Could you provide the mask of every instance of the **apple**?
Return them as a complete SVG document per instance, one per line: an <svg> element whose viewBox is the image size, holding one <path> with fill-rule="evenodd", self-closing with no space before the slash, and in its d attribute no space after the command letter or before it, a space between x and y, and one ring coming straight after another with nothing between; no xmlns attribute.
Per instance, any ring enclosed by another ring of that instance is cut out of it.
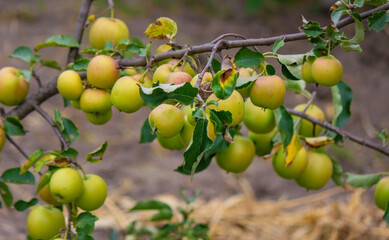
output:
<svg viewBox="0 0 389 240"><path fill-rule="evenodd" d="M111 93L111 101L113 105L119 110L128 113L132 113L138 111L144 104L140 94L140 89L139 85L143 85L129 76L124 76L117 81L113 87Z"/></svg>
<svg viewBox="0 0 389 240"><path fill-rule="evenodd" d="M24 76L20 71L20 70L13 67L5 67L0 70L0 103L7 106L14 106L19 104L24 101L28 93L29 83L25 80Z"/></svg>
<svg viewBox="0 0 389 240"><path fill-rule="evenodd" d="M249 166L253 160L255 156L255 147L252 141L249 139L240 135L235 135L231 144L227 148L223 149L216 153L216 161L219 167L227 171L227 172L240 173L246 170Z"/></svg>
<svg viewBox="0 0 389 240"><path fill-rule="evenodd" d="M257 73L254 69L250 68L241 68L238 70L239 76L239 77L244 78L252 77L257 75ZM251 84L243 88L239 89L236 90L241 94L243 98L248 98L249 96L250 91L251 87Z"/></svg>
<svg viewBox="0 0 389 240"><path fill-rule="evenodd" d="M0 128L0 152L1 152L3 148L5 143L6 135L4 130L1 126Z"/></svg>
<svg viewBox="0 0 389 240"><path fill-rule="evenodd" d="M57 88L62 97L68 100L75 100L79 99L83 91L83 86L82 81L79 75L76 71L72 70L66 70L59 75L57 81Z"/></svg>
<svg viewBox="0 0 389 240"><path fill-rule="evenodd" d="M81 109L80 104L80 100L78 99L76 100L70 100L71 105L76 109Z"/></svg>
<svg viewBox="0 0 389 240"><path fill-rule="evenodd" d="M189 146L190 143L192 139L195 127L195 126L190 123L186 115L184 118L184 126L182 130L180 132L180 138L182 142L185 147Z"/></svg>
<svg viewBox="0 0 389 240"><path fill-rule="evenodd" d="M167 52L172 49L172 46L166 43L161 45L156 49L155 53L158 54L163 52ZM162 60L156 62L156 65L159 66L163 64L169 63L168 62L172 59L170 58Z"/></svg>
<svg viewBox="0 0 389 240"><path fill-rule="evenodd" d="M235 89L230 96L227 99L223 100L219 100L214 93L209 96L207 100L207 102L214 100L219 102L217 106L213 104L208 106L210 109L214 109L218 111L224 110L225 111L229 111L232 115L232 122L229 126L235 126L240 123L243 119L244 113L244 102L242 97Z"/></svg>
<svg viewBox="0 0 389 240"><path fill-rule="evenodd" d="M339 60L332 56L324 56L317 58L313 63L311 69L312 76L316 83L320 84L321 85L330 87L333 86L337 85L341 80L343 75L343 68L341 63Z"/></svg>
<svg viewBox="0 0 389 240"><path fill-rule="evenodd" d="M38 193L38 194L43 201L51 205L56 206L62 205L62 204L55 200L55 199L52 195L50 189L49 184L48 182ZM50 157L54 156L55 159L55 156L53 155L48 155L44 157ZM41 183L42 179L42 177L40 180Z"/></svg>
<svg viewBox="0 0 389 240"><path fill-rule="evenodd" d="M174 106L169 104L161 104L151 111L149 117L149 121L151 128L163 137L168 138L172 137L176 135L181 131L184 126L184 115L181 110Z"/></svg>
<svg viewBox="0 0 389 240"><path fill-rule="evenodd" d="M133 75L132 78L139 82L143 84L144 87L151 88L153 85L153 81L149 76L141 74L135 74L137 75Z"/></svg>
<svg viewBox="0 0 389 240"><path fill-rule="evenodd" d="M107 41L111 41L116 45L120 40L129 38L129 30L125 23L119 19L115 18L100 17L93 23L90 29L89 34L89 42L93 48L102 49L104 48Z"/></svg>
<svg viewBox="0 0 389 240"><path fill-rule="evenodd" d="M186 147L183 143L181 139L180 134L178 134L172 137L166 138L160 135L157 136L157 139L161 146L167 149L174 150L181 150L185 148Z"/></svg>
<svg viewBox="0 0 389 240"><path fill-rule="evenodd" d="M85 113L87 120L93 124L98 125L103 125L108 122L112 117L112 110L110 109L106 112L99 112Z"/></svg>
<svg viewBox="0 0 389 240"><path fill-rule="evenodd" d="M61 229L66 229L65 223L65 219L63 213L58 209L52 206L37 206L32 208L28 215L27 220L27 229L30 236L35 239L49 240L59 234Z"/></svg>
<svg viewBox="0 0 389 240"><path fill-rule="evenodd" d="M312 60L308 57L307 61L303 63L302 67L301 68L301 75L303 80L309 83L316 83L314 78L313 78L311 69L312 69L313 60Z"/></svg>
<svg viewBox="0 0 389 240"><path fill-rule="evenodd" d="M80 197L75 201L76 205L80 208L85 211L91 211L95 210L99 208L104 204L107 194L107 186L104 180L104 179L97 175L91 174L87 174L89 175L86 175L83 181L84 186L84 190Z"/></svg>
<svg viewBox="0 0 389 240"><path fill-rule="evenodd" d="M258 134L251 132L249 132L248 137L254 142L256 151L256 155L260 157L270 154L273 147L272 139L276 134L278 132L278 128L276 126L271 132L263 134Z"/></svg>
<svg viewBox="0 0 389 240"><path fill-rule="evenodd" d="M84 189L83 181L79 173L75 169L69 168L60 168L54 172L50 179L49 186L51 193L55 200L61 203L67 203L72 202L81 196Z"/></svg>
<svg viewBox="0 0 389 240"><path fill-rule="evenodd" d="M133 76L139 74L138 70L134 67L128 67L122 71L124 72L124 73L129 76Z"/></svg>
<svg viewBox="0 0 389 240"><path fill-rule="evenodd" d="M272 161L273 167L277 174L281 177L287 179L294 179L298 177L302 174L305 169L307 165L307 152L304 147L301 147L297 154L291 163L287 166L285 161L286 155L285 148L282 146L280 150L273 156Z"/></svg>
<svg viewBox="0 0 389 240"><path fill-rule="evenodd" d="M103 55L99 55L91 59L87 67L87 78L89 83L95 87L104 89L111 88L118 79L120 75L120 70L118 69L119 65L114 59L108 56Z"/></svg>
<svg viewBox="0 0 389 240"><path fill-rule="evenodd" d="M262 76L257 79L252 85L250 91L250 98L253 104L260 107L267 108L274 110L281 106L285 97L286 92L286 88L284 82L280 77L275 75L271 76Z"/></svg>
<svg viewBox="0 0 389 240"><path fill-rule="evenodd" d="M272 110L268 109L264 109L256 106L252 103L250 99L245 100L244 109L244 117L243 119L244 123L248 129L252 132L257 133L267 133L273 130L276 124L275 120L275 116Z"/></svg>
<svg viewBox="0 0 389 240"><path fill-rule="evenodd" d="M212 74L209 72L205 72L204 76L203 77L200 85L201 85L206 82L211 82L213 78ZM197 82L199 75L200 74L198 74L194 76L191 81L191 85L194 86L195 86L195 85Z"/></svg>
<svg viewBox="0 0 389 240"><path fill-rule="evenodd" d="M384 210L385 210L388 204L389 200L389 177L382 177L384 178L380 179L375 188L374 197L376 206L381 209Z"/></svg>
<svg viewBox="0 0 389 240"><path fill-rule="evenodd" d="M192 108L190 105L186 105L188 106L185 106L181 109L185 116L185 119L194 126L196 123L196 119L197 118L193 117Z"/></svg>
<svg viewBox="0 0 389 240"><path fill-rule="evenodd" d="M217 136L216 137L216 132L214 123L208 118L210 117L207 117L208 122L207 127L207 134L209 138L213 141L215 141Z"/></svg>
<svg viewBox="0 0 389 240"><path fill-rule="evenodd" d="M191 82L192 78L188 73L179 71L178 72L174 72L170 74L167 78L165 83L170 84L181 84L187 82Z"/></svg>
<svg viewBox="0 0 389 240"><path fill-rule="evenodd" d="M322 131L322 127L318 125L315 125L311 122L305 119L301 119L301 123L299 131L299 134L305 137L314 137L318 136L321 132ZM324 113L320 108L313 104L311 104L308 108L305 113L310 116L322 121L325 121L325 117ZM297 105L294 109L298 111L302 111L306 108L306 104L299 104L301 105ZM297 118L294 115L293 118Z"/></svg>
<svg viewBox="0 0 389 240"><path fill-rule="evenodd" d="M174 66L178 65L175 69L175 71L183 71L191 75L192 77L196 75L196 73L194 69L193 69L188 61L186 61L183 68L182 67L182 63L178 64L179 61L181 61L177 59L173 59L168 62ZM197 66L197 65L194 59L190 56L188 56L188 59L193 63L196 68Z"/></svg>
<svg viewBox="0 0 389 240"><path fill-rule="evenodd" d="M82 94L80 100L80 106L81 110L87 113L97 113L95 112L101 113L108 112L111 108L111 99L110 95L107 91L99 89L93 89L89 88L91 89L86 89Z"/></svg>
<svg viewBox="0 0 389 240"><path fill-rule="evenodd" d="M168 77L173 71L174 66L171 64L162 64L154 71L153 78L153 82L155 83L159 82L160 83L165 83Z"/></svg>

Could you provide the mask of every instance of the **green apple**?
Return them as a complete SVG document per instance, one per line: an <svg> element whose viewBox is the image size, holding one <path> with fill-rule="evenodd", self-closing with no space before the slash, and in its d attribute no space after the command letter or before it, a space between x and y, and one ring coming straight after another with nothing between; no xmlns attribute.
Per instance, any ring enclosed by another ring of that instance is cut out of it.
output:
<svg viewBox="0 0 389 240"><path fill-rule="evenodd" d="M185 116L186 120L194 126L196 123L196 118L191 114L193 114L191 105L186 105L188 106L185 106L181 109Z"/></svg>
<svg viewBox="0 0 389 240"><path fill-rule="evenodd" d="M103 125L108 122L112 117L112 110L110 109L106 112L99 112L85 113L86 116L89 122L96 125Z"/></svg>
<svg viewBox="0 0 389 240"><path fill-rule="evenodd" d="M311 69L312 76L316 83L317 83L321 85L330 87L333 86L337 85L342 79L343 73L343 68L341 63L339 60L332 56L324 56L317 58L313 63Z"/></svg>
<svg viewBox="0 0 389 240"><path fill-rule="evenodd" d="M212 74L209 72L205 72L204 76L203 77L200 85L201 85L206 82L211 82L213 78ZM200 74L198 74L194 76L191 81L191 85L194 86L195 86L195 85L197 82L199 75Z"/></svg>
<svg viewBox="0 0 389 240"><path fill-rule="evenodd" d="M71 100L70 102L72 106L76 109L81 109L80 104L80 99L76 99L78 100Z"/></svg>
<svg viewBox="0 0 389 240"><path fill-rule="evenodd" d="M180 134L178 134L172 137L166 138L160 135L157 136L157 139L161 146L167 149L174 150L181 150L185 148L186 147L183 143L180 137Z"/></svg>
<svg viewBox="0 0 389 240"><path fill-rule="evenodd" d="M118 69L119 65L114 59L108 56L103 55L99 55L91 59L87 67L87 78L89 83L94 86L98 88L106 89L111 88L118 79L120 75L120 70Z"/></svg>
<svg viewBox="0 0 389 240"><path fill-rule="evenodd" d="M147 75L139 74L135 74L137 75L133 75L132 78L139 82L143 84L143 86L148 88L152 88L153 84L153 80Z"/></svg>
<svg viewBox="0 0 389 240"><path fill-rule="evenodd" d="M75 202L78 207L85 211L91 211L95 210L99 208L104 204L107 194L107 186L104 180L104 179L97 175L91 174L87 174L83 182L84 186L84 190L80 197Z"/></svg>
<svg viewBox="0 0 389 240"><path fill-rule="evenodd" d="M272 161L273 167L277 174L281 177L287 179L294 179L298 177L302 174L305 169L307 165L307 152L304 147L301 147L297 154L293 160L289 165L286 165L285 158L286 160L286 155L285 148L282 146L280 150L273 156Z"/></svg>
<svg viewBox="0 0 389 240"><path fill-rule="evenodd" d="M315 83L315 81L312 75L312 70L311 72L312 66L313 60L312 60L308 57L307 61L303 63L302 67L301 68L301 75L303 80L309 83Z"/></svg>
<svg viewBox="0 0 389 240"><path fill-rule="evenodd" d="M230 96L227 99L223 100L219 100L216 96L215 94L212 94L208 97L207 102L214 100L214 101L218 101L218 105L217 106L213 104L208 106L210 109L214 109L218 111L224 110L225 111L229 111L232 115L232 121L231 126L235 126L240 123L243 119L244 113L244 102L242 97L235 89Z"/></svg>
<svg viewBox="0 0 389 240"><path fill-rule="evenodd" d="M301 119L301 123L299 131L299 134L305 137L314 137L318 136L321 132L322 131L322 127L318 125L315 125L311 122L305 119ZM313 104L311 104L308 108L305 113L310 116L322 121L325 121L325 117L324 113L320 108ZM294 109L298 111L302 111L306 108L306 104L299 104L301 105L297 105ZM293 118L297 118L294 115Z"/></svg>
<svg viewBox="0 0 389 240"><path fill-rule="evenodd" d="M249 166L253 160L255 156L255 147L252 141L245 137L239 135L235 135L231 144L227 148L223 149L216 153L216 161L219 167L227 171L227 172L240 173L246 170Z"/></svg>
<svg viewBox="0 0 389 240"><path fill-rule="evenodd" d="M189 146L190 143L192 139L195 127L195 126L191 124L188 120L187 116L185 116L184 125L184 126L180 133L180 137L182 142L185 147Z"/></svg>
<svg viewBox="0 0 389 240"><path fill-rule="evenodd" d="M129 76L133 76L139 74L138 70L134 67L128 67L122 71L124 72L124 73Z"/></svg>
<svg viewBox="0 0 389 240"><path fill-rule="evenodd" d="M163 52L167 52L172 49L172 46L166 43L161 45L156 49L155 53L158 54ZM170 58L162 60L156 62L156 65L159 66L163 64L169 63L168 62L172 59Z"/></svg>
<svg viewBox="0 0 389 240"><path fill-rule="evenodd" d="M50 240L54 237L59 234L61 229L65 229L65 219L63 213L58 209L52 206L37 206L32 208L28 215L27 220L27 229L30 236L34 239Z"/></svg>
<svg viewBox="0 0 389 240"><path fill-rule="evenodd" d="M174 106L169 104L162 104L157 107L153 109L149 116L149 121L151 128L163 137L168 138L172 137L176 135L181 131L184 126L184 115L181 110Z"/></svg>
<svg viewBox="0 0 389 240"><path fill-rule="evenodd" d="M113 87L111 93L111 101L113 105L119 110L128 113L132 113L138 111L144 104L140 94L140 89L139 85L143 85L141 83L128 76L124 76L117 81Z"/></svg>
<svg viewBox="0 0 389 240"><path fill-rule="evenodd" d="M76 71L72 70L66 70L59 75L57 81L57 88L62 97L68 100L78 100L80 97L83 91L83 86L82 81L79 75Z"/></svg>
<svg viewBox="0 0 389 240"><path fill-rule="evenodd" d="M374 199L375 197L375 203L377 207L383 210L385 210L388 204L389 200L389 177L385 177L381 179L380 179L375 188Z"/></svg>
<svg viewBox="0 0 389 240"><path fill-rule="evenodd" d="M186 61L183 68L182 67L182 63L179 64L177 63L181 60L175 59L173 59L168 62L169 63L175 66L178 64L178 66L175 69L175 71L183 71L191 75L192 77L196 75L196 74L195 70L191 67L190 63ZM196 68L197 66L197 65L194 59L190 56L188 56L188 59L193 63Z"/></svg>
<svg viewBox="0 0 389 240"><path fill-rule="evenodd" d="M250 99L245 100L244 109L244 116L243 120L246 126L251 132L258 133L267 133L273 130L276 124L275 121L275 116L272 110L268 109L264 109L256 106L252 103Z"/></svg>
<svg viewBox="0 0 389 240"><path fill-rule="evenodd" d="M107 91L99 89L93 89L89 88L91 89L86 89L82 94L80 100L80 106L81 110L87 113L101 113L108 112L111 108L111 99L110 95Z"/></svg>
<svg viewBox="0 0 389 240"><path fill-rule="evenodd" d="M285 97L286 92L286 88L284 82L280 77L275 75L271 76L262 76L257 79L252 85L250 91L250 98L253 104L260 107L267 108L274 110L281 106Z"/></svg>
<svg viewBox="0 0 389 240"><path fill-rule="evenodd" d="M25 80L24 75L19 71L21 70L11 67L5 67L0 70L0 103L7 106L14 106L19 104L24 101L28 93L29 83Z"/></svg>
<svg viewBox="0 0 389 240"><path fill-rule="evenodd" d="M55 200L61 203L67 203L75 201L76 199L80 197L84 189L83 181L79 173L75 169L69 168L61 168L56 170L51 177L50 181L49 186L51 193Z"/></svg>
<svg viewBox="0 0 389 240"><path fill-rule="evenodd" d="M239 72L239 77L241 78L245 78L252 77L257 75L257 73L254 69L250 68L241 68L237 71ZM248 98L250 93L251 85L250 83L250 85L240 89L237 89L237 91L241 94L243 98Z"/></svg>
<svg viewBox="0 0 389 240"><path fill-rule="evenodd" d="M43 201L51 205L56 206L62 205L62 204L55 200L55 199L52 195L50 189L49 184L48 182L38 193L38 194ZM43 157L45 157L49 159L51 158L55 159L55 156L53 155L47 155ZM41 183L42 179L42 177L40 180Z"/></svg>
<svg viewBox="0 0 389 240"><path fill-rule="evenodd" d="M165 83L170 84L181 84L187 82L191 82L192 78L188 73L179 71L178 72L174 72L170 74L167 78Z"/></svg>
<svg viewBox="0 0 389 240"><path fill-rule="evenodd" d="M89 34L89 42L93 48L102 49L104 48L107 41L112 41L116 45L120 40L129 38L129 30L125 23L119 19L115 18L111 19L112 18L100 17L93 23L90 29Z"/></svg>
<svg viewBox="0 0 389 240"><path fill-rule="evenodd" d="M278 132L278 128L276 126L271 132L263 134L258 134L251 132L249 132L248 137L254 142L256 151L256 155L260 157L270 154L273 147L272 139L276 134Z"/></svg>
<svg viewBox="0 0 389 240"><path fill-rule="evenodd" d="M155 83L159 82L160 83L165 83L168 77L173 71L174 66L171 64L162 64L154 71L153 78L153 82Z"/></svg>

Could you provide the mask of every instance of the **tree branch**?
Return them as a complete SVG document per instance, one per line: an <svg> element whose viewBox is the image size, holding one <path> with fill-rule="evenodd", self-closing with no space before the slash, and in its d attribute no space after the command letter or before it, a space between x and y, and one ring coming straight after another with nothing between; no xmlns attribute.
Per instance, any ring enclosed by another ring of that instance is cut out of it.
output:
<svg viewBox="0 0 389 240"><path fill-rule="evenodd" d="M19 145L7 134L6 137L7 139L19 152L28 160L29 157Z"/></svg>
<svg viewBox="0 0 389 240"><path fill-rule="evenodd" d="M321 126L329 130L349 139L362 145L370 148L382 153L383 154L387 156L389 156L389 149L364 139L344 130L334 126L327 122L323 121L321 121L302 112L294 110L294 109L287 108L287 110L290 114L295 115L308 120L309 121L313 123Z"/></svg>

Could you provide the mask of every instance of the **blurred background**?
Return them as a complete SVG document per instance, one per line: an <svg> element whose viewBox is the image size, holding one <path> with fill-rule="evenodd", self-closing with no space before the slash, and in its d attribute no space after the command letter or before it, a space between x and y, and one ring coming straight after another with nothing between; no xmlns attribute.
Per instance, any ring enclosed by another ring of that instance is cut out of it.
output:
<svg viewBox="0 0 389 240"><path fill-rule="evenodd" d="M238 176L227 174L218 168L215 162L205 171L194 176L193 180L173 171L177 167L183 163L182 152L175 152L162 149L157 142L139 145L140 128L150 110L145 107L135 114L128 115L115 110L112 120L102 127L93 125L87 121L83 113L70 107L64 108L60 96L56 95L41 105L51 116L55 108L59 109L64 117L72 119L79 129L80 139L72 146L79 151L79 162L83 163L84 156L99 146L106 140L110 142L103 161L95 165L87 164L83 165L88 173L98 174L104 178L109 186L109 193L113 200L123 197L138 200L150 198L159 194L178 195L181 188L189 190L202 189L202 199L208 200L216 198L224 199L242 192L242 186L249 185L257 200L267 200L288 199L313 194L299 187L292 181L286 181L277 176L272 169L271 162L256 158L246 172ZM196 45L209 42L223 33L237 33L250 38L258 38L298 32L302 17L318 21L324 26L330 23L330 6L335 1L317 0L246 0L242 1L224 0L115 0L115 17L122 19L130 28L130 35L138 38L147 43L149 41L144 34L146 27L160 16L170 17L178 23L178 33L176 39L179 44ZM388 103L389 77L389 30L378 33L367 31L362 54L335 49L331 53L343 63L344 71L344 81L350 85L354 93L354 99L351 106L352 116L345 129L357 135L380 143L375 131L389 127ZM23 45L33 47L52 35L63 34L72 35L81 1L71 0L66 1L52 0L26 0L10 1L0 0L0 67L13 66L20 68L28 68L26 64L18 60L8 58L16 47ZM327 148L334 158L340 161L345 171L364 173L388 171L388 158L362 146L347 141L339 147L332 146ZM21 122L29 132L26 136L14 138L28 154L39 148L47 150L59 149L60 145L53 131L38 114L32 113ZM11 209L2 208L0 212L0 239L24 239L26 212L21 213ZM25 159L7 142L1 155L0 170L19 166ZM328 88L309 86L308 90L314 90L318 93L316 103L326 111L328 120L332 117L331 93ZM277 53L284 54L304 53L311 50L312 45L305 41L287 42ZM64 67L67 55L67 49L55 48L45 48L40 51L43 59L54 59ZM12 185L11 190L15 195L15 199L29 199L34 196L34 187ZM59 72L53 69L41 68L37 72L45 84L51 81ZM287 108L307 101L302 97L289 92L285 101ZM98 14L108 6L105 0L96 0L93 4L90 14ZM344 29L350 37L354 33L352 24ZM152 52L160 45L164 41L153 41ZM82 43L82 47L88 47L87 30ZM37 87L36 81L31 81L30 95ZM95 239L107 239L106 235L98 235ZM236 50L222 52L233 56ZM372 199L372 192L364 195L367 199ZM334 188L331 180L325 189ZM271 48L261 47L260 51L265 52ZM282 74L277 67L277 74Z"/></svg>

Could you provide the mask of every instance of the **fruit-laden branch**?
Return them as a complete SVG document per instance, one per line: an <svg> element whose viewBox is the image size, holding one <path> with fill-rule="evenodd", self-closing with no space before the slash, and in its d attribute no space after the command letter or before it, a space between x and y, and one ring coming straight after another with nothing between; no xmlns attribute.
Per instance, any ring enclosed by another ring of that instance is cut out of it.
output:
<svg viewBox="0 0 389 240"><path fill-rule="evenodd" d="M389 149L384 147L384 146L377 144L374 143L360 137L356 136L353 134L344 130L334 126L327 122L323 121L321 121L302 112L294 110L294 109L287 108L287 111L291 114L305 119L313 123L321 126L329 130L349 139L350 140L358 143L362 145L373 149L387 156L389 156Z"/></svg>

